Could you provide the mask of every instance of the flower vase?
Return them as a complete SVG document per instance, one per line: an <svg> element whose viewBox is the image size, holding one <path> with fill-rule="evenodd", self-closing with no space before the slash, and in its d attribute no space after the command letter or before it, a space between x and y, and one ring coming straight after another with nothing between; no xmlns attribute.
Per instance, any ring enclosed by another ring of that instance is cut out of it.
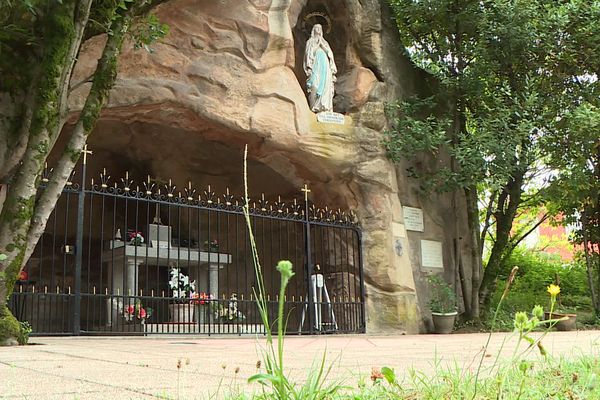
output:
<svg viewBox="0 0 600 400"><path fill-rule="evenodd" d="M189 323L194 322L195 307L193 305L184 303L185 304L170 304L169 306L170 318L170 322L175 323Z"/></svg>
<svg viewBox="0 0 600 400"><path fill-rule="evenodd" d="M200 324L207 324L210 322L208 312L209 314L209 306L205 305L197 305L196 308L197 322Z"/></svg>

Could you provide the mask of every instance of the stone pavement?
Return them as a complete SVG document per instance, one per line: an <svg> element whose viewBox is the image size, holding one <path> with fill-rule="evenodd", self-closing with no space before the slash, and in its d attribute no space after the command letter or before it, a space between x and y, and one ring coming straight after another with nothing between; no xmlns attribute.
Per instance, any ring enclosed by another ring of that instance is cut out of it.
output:
<svg viewBox="0 0 600 400"><path fill-rule="evenodd" d="M164 336L144 337L89 337L31 338L31 346L0 348L0 399L186 399L222 398L230 391L242 390L249 394L260 389L255 385L248 385L245 380L257 371L260 348L264 343L264 338ZM355 386L360 379L368 380L372 367L390 366L396 369L397 374L405 373L413 367L426 373L433 373L435 363L475 370L483 347L487 339L487 334L454 334L448 335L380 336L364 335L287 337L286 342L286 368L293 379L301 380L312 363L319 360L325 350L328 364L334 364L329 378L341 380L347 385ZM545 347L553 355L598 354L600 349L600 331L580 331L576 332L552 332L544 340ZM494 333L483 364L490 366L503 343L502 357L510 357L515 347L516 338L510 334ZM530 357L539 357L533 352Z"/></svg>

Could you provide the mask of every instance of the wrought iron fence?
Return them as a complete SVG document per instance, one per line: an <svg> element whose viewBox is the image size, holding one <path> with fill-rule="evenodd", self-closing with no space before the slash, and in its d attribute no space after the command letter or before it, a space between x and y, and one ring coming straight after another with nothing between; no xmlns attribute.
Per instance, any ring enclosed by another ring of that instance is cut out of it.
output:
<svg viewBox="0 0 600 400"><path fill-rule="evenodd" d="M264 333L254 296L256 281L249 240L242 208L243 200L228 191L218 196L209 186L200 193L189 184L181 191L170 181L161 185L148 179L141 185L135 185L128 175L115 181L104 171L86 186L86 167L84 163L79 181L68 183L49 220L46 229L16 286L9 305L19 320L30 321L34 334L45 335L190 333L201 334L227 334ZM279 288L279 276L274 267L279 260L288 259L294 264L295 275L289 285L285 300L288 333L365 332L364 292L360 232L351 213L316 207L309 202L306 187L303 201L269 201L263 196L251 202L249 212L262 265L271 321L276 316ZM46 172L41 182L48 182Z"/></svg>

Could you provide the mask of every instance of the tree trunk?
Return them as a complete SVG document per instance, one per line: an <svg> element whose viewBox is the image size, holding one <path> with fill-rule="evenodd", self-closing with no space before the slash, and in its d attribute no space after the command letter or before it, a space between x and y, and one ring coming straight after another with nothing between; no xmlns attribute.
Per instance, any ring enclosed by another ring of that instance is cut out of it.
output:
<svg viewBox="0 0 600 400"><path fill-rule="evenodd" d="M73 168L78 160L88 135L93 128L108 97L109 92L116 79L117 69L117 60L123 41L131 20L131 11L113 21L111 28L113 33L109 35L101 58L98 63L91 90L74 129L48 186L36 200L36 196L38 179L50 149L47 145L55 142L59 132L55 134L44 127L36 135L36 140L29 140L28 147L22 162L13 179L14 183L9 188L4 206L0 212L0 249L7 257L0 265L0 338L5 336L7 342L15 338L14 325L15 320L7 307L8 297L12 292L17 277L33 250L45 228L48 219ZM69 78L79 46L70 43L68 53L73 59L63 59L63 69L59 77L64 80L55 87L57 98L67 101L64 88L69 86ZM87 13L79 14L77 22L81 25L74 40L81 40L89 12L91 0L87 0ZM65 108L60 104L56 104L59 112L58 118L62 118ZM39 145L40 138L47 144L41 151ZM54 125L59 129L63 126L59 122Z"/></svg>
<svg viewBox="0 0 600 400"><path fill-rule="evenodd" d="M503 189L498 198L497 211L493 213L496 221L496 237L482 278L479 294L479 302L484 311L488 309L491 298L496 286L496 281L504 266L507 255L513 250L510 244L510 234L517 211L521 203L522 187L525 171L516 171L515 175Z"/></svg>
<svg viewBox="0 0 600 400"><path fill-rule="evenodd" d="M587 275L591 298L594 309L597 315L600 315L600 301L597 299L595 291L595 285L593 277L593 269L591 260L589 254L589 244L587 232L588 225L587 222L587 216L588 214L586 208L584 207L582 218L581 217L584 251L584 256L585 258ZM600 274L599 279L600 281Z"/></svg>
<svg viewBox="0 0 600 400"><path fill-rule="evenodd" d="M466 316L470 319L475 319L479 318L480 311L479 302L479 294L480 280L482 268L479 241L480 234L479 215L477 192L477 188L473 186L464 189L466 201L467 216L470 247L470 262L472 270L471 287L471 312Z"/></svg>
<svg viewBox="0 0 600 400"><path fill-rule="evenodd" d="M496 239L490 253L490 256L486 265L481 283L479 297L480 304L483 309L487 309L496 285L496 280L503 268L506 255L506 251L509 242L510 228L513 222L507 220L509 219L504 213L496 218L497 229L496 230ZM506 226L508 223L508 230Z"/></svg>

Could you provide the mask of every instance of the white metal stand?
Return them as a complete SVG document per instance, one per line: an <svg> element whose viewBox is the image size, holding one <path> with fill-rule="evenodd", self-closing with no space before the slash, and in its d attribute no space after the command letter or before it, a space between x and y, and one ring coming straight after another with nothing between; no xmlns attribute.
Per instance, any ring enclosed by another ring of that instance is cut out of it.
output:
<svg viewBox="0 0 600 400"><path fill-rule="evenodd" d="M311 277L313 311L314 319L313 326L316 331L323 331L322 307L324 299L327 306L328 312L331 317L331 323L335 331L338 328L330 298L325 284L323 274L313 274ZM300 333L302 330L308 309L308 304L303 307L299 329ZM307 294L307 299L310 297Z"/></svg>

